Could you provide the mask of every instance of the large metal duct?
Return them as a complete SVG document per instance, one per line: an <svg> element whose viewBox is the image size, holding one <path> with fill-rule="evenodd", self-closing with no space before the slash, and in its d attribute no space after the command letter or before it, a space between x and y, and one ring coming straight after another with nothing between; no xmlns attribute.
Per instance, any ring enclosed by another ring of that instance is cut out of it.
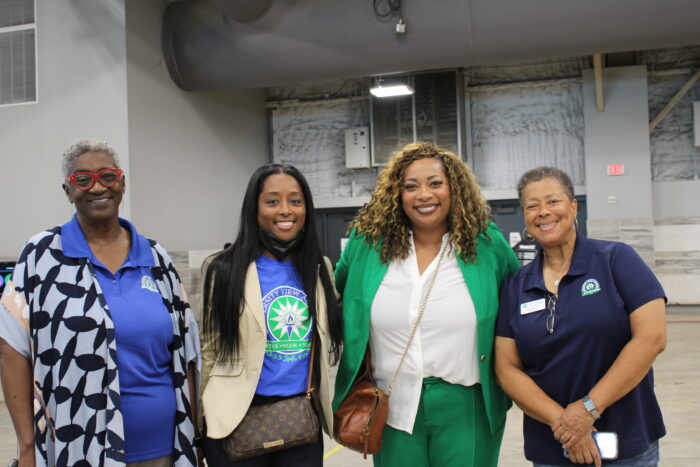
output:
<svg viewBox="0 0 700 467"><path fill-rule="evenodd" d="M575 1L535 0L404 0L403 17L407 28L405 36L395 33L396 18L386 24L375 17L371 0L188 0L169 3L164 16L163 51L170 74L177 85L188 90L238 89L262 87L316 79L362 76L500 62L700 44L700 3L696 0L597 0Z"/></svg>
<svg viewBox="0 0 700 467"><path fill-rule="evenodd" d="M238 22L245 23L254 21L262 17L270 7L272 0L208 0L215 6L220 9L225 16Z"/></svg>
<svg viewBox="0 0 700 467"><path fill-rule="evenodd" d="M405 36L395 34L395 21L384 23L375 18L371 1L343 0L274 0L266 12L257 20L246 23L236 21L211 4L204 2L177 2L169 4L164 17L163 48L170 73L177 85L189 90L263 87L313 79L370 75L379 73L447 67L463 62L470 52L467 16L464 0L435 0L414 2L405 11L405 20L409 25Z"/></svg>

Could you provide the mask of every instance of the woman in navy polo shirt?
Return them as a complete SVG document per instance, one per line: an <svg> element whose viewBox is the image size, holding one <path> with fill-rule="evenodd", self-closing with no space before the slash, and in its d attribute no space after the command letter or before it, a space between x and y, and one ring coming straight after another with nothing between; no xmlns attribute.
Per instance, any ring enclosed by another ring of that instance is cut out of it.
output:
<svg viewBox="0 0 700 467"><path fill-rule="evenodd" d="M543 167L524 173L518 184L518 192L528 233L543 247L536 259L513 275L502 289L495 347L496 374L502 387L524 411L525 456L536 465L601 464L601 457L592 435L594 431L616 433L619 441L618 460L604 461L604 465L657 466L659 457L658 441L665 433L661 412L653 390L652 362L666 345L664 291L652 272L633 249L626 244L585 238L575 228L577 206L570 177L558 169Z"/></svg>
<svg viewBox="0 0 700 467"><path fill-rule="evenodd" d="M321 428L332 434L332 415L330 401L329 365L338 358L342 339L342 319L337 301L330 262L322 254L317 234L313 204L308 183L297 169L288 165L268 164L259 168L251 177L243 201L238 236L232 245L207 260L204 273L202 400L205 456L210 467L225 466L310 467L323 465L323 443L320 433L311 443L262 454L233 462L226 453L227 438L238 426L251 406L260 406L303 394L307 391L311 354L313 358L313 401ZM261 426L260 431L277 435L276 426ZM300 414L289 413L289 418L294 422Z"/></svg>
<svg viewBox="0 0 700 467"><path fill-rule="evenodd" d="M189 466L195 464L194 437L194 380L199 351L197 329L184 292L168 254L159 244L140 235L130 222L117 216L125 189L125 179L114 150L102 142L79 140L63 154L64 193L77 212L70 222L34 235L25 245L0 303L0 351L2 355L2 383L20 447L19 465L79 466L100 465L137 465L141 467Z"/></svg>

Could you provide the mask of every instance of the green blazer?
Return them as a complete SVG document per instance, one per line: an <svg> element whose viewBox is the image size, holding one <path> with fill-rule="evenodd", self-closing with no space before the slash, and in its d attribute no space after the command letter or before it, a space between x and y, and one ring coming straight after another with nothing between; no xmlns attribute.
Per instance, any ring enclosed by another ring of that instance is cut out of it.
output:
<svg viewBox="0 0 700 467"><path fill-rule="evenodd" d="M502 427L505 421L506 411L511 407L511 401L496 383L493 365L493 350L494 330L498 307L499 289L504 280L520 267L517 258L494 223L489 222L485 234L478 235L476 262L466 263L458 257L458 263L468 287L477 315L477 347L480 363L480 376L486 411L492 433ZM369 341L371 304L388 268L388 264L382 263L378 249L370 246L364 237L353 232L335 269L336 287L342 298L344 325L344 346L337 373L333 403L334 412L346 396L359 371Z"/></svg>

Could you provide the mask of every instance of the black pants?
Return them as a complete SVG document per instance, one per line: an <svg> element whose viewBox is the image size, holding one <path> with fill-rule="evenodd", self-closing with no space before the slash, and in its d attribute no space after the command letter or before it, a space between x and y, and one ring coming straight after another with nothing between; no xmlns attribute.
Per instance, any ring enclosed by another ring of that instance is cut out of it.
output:
<svg viewBox="0 0 700 467"><path fill-rule="evenodd" d="M322 467L323 461L323 437L319 434L318 440L313 443L281 450L272 453L254 457L235 462L231 461L223 450L222 445L222 440L205 438L204 443L205 456L208 467L226 467L230 466L241 467Z"/></svg>

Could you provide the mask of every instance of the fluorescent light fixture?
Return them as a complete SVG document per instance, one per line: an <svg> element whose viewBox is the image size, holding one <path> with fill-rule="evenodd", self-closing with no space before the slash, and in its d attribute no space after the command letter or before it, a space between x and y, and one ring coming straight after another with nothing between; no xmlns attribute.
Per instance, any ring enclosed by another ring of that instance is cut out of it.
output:
<svg viewBox="0 0 700 467"><path fill-rule="evenodd" d="M406 95L410 95L414 93L413 88L407 85L402 84L398 85L382 86L381 84L369 90L375 96L380 98L385 97L389 97Z"/></svg>

